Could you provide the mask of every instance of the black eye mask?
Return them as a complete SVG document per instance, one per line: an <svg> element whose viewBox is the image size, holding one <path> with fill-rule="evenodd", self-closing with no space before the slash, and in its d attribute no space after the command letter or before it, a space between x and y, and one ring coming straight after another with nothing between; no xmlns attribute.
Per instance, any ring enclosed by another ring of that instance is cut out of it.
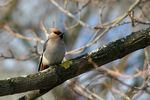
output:
<svg viewBox="0 0 150 100"><path fill-rule="evenodd" d="M64 33L62 33L58 36L62 39L63 39L64 35Z"/></svg>
<svg viewBox="0 0 150 100"><path fill-rule="evenodd" d="M59 31L57 31L53 33L57 34L61 39L62 39L64 35L65 34Z"/></svg>

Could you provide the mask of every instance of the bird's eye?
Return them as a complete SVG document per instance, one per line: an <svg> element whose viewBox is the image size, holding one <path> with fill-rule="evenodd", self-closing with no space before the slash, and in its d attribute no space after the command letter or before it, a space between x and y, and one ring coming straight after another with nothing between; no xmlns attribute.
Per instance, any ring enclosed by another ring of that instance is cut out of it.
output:
<svg viewBox="0 0 150 100"><path fill-rule="evenodd" d="M62 34L62 33L58 31L59 32L53 32L58 35Z"/></svg>

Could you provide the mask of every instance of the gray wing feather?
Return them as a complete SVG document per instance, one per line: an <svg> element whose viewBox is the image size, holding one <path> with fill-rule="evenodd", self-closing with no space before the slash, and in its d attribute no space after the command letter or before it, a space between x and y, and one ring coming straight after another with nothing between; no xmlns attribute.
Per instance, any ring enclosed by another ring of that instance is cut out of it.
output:
<svg viewBox="0 0 150 100"><path fill-rule="evenodd" d="M38 66L38 71L40 71L40 67L42 63L43 57L43 55L45 51L47 46L47 41L48 43L49 39L47 39L44 44L43 47L42 55L40 57L40 62Z"/></svg>

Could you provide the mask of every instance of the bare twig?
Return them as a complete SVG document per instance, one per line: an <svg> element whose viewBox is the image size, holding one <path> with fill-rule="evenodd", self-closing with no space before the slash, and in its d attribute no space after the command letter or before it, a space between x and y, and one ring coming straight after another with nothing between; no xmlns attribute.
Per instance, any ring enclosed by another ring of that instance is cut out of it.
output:
<svg viewBox="0 0 150 100"><path fill-rule="evenodd" d="M12 50L11 49L7 50L10 52L10 56L5 56L4 54L0 54L0 58L5 59L13 59L19 61L24 61L29 60L37 56L32 54L33 55L26 55L18 57L17 57L14 55Z"/></svg>
<svg viewBox="0 0 150 100"><path fill-rule="evenodd" d="M14 36L18 38L19 38L29 41L33 41L37 42L44 43L44 40L42 40L39 38L32 38L24 36L16 32L12 31L10 27L7 25L6 26L5 24L4 29L10 33Z"/></svg>
<svg viewBox="0 0 150 100"><path fill-rule="evenodd" d="M106 24L106 26L109 24L111 24L111 26L107 27L103 32L92 41L88 43L84 46L80 48L70 51L69 51L65 54L76 54L81 52L85 49L96 43L99 39L113 27L114 27L119 23L125 18L128 16L128 12L131 12L140 2L140 0L137 0L133 3L135 4L132 4L130 8L129 8L127 12L126 12L121 16L117 18L111 22ZM97 30L95 34L98 34L100 30Z"/></svg>
<svg viewBox="0 0 150 100"><path fill-rule="evenodd" d="M130 97L129 97L124 93L121 91L117 89L112 87L111 90L112 92L117 94L118 95L122 97L126 100L131 100Z"/></svg>
<svg viewBox="0 0 150 100"><path fill-rule="evenodd" d="M88 89L77 83L72 83L72 81L68 80L67 83L68 83L70 88L75 92L80 95L84 96L91 100L95 99L99 100L103 100L102 97L101 97L96 94L92 92Z"/></svg>
<svg viewBox="0 0 150 100"><path fill-rule="evenodd" d="M80 12L85 8L88 6L91 1L92 0L88 0L82 7L73 13L74 14L76 14Z"/></svg>
<svg viewBox="0 0 150 100"><path fill-rule="evenodd" d="M9 5L9 4L13 2L13 0L6 0L8 1L4 1L4 3L0 3L0 7L5 7Z"/></svg>
<svg viewBox="0 0 150 100"><path fill-rule="evenodd" d="M46 38L48 38L49 34L48 30L47 30L42 21L40 23L40 27L45 34Z"/></svg>
<svg viewBox="0 0 150 100"><path fill-rule="evenodd" d="M89 25L78 19L71 13L65 9L60 6L55 0L50 0L52 4L56 6L56 7L67 15L75 20L79 23L81 24L79 25L81 25L88 28L92 29L94 28Z"/></svg>

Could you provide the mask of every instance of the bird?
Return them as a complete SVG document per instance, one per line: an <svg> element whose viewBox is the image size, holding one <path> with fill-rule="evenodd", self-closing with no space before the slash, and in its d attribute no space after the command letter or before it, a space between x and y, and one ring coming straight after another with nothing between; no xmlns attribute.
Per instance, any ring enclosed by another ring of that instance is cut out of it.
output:
<svg viewBox="0 0 150 100"><path fill-rule="evenodd" d="M43 51L40 57L40 59L38 71L41 71L48 68L48 67L56 64L60 64L62 61L65 55L66 50L64 40L63 42L64 34L65 33L61 32L58 28L51 28L50 31L51 31L49 35L47 40L45 42L43 46ZM49 91L48 87L47 89L41 89L38 91L32 91L32 95L35 94L33 95L37 95L40 94L38 95L45 93ZM24 96L18 99L21 100L26 100L24 99L28 98L28 96Z"/></svg>
<svg viewBox="0 0 150 100"><path fill-rule="evenodd" d="M59 64L61 63L65 55L66 50L65 45L63 38L64 38L64 33L62 32L57 28L52 28L50 29L50 33L48 37L48 38L44 44L43 49L42 56L41 54L40 60L39 67L38 71L41 71L48 68L48 67L52 65Z"/></svg>

